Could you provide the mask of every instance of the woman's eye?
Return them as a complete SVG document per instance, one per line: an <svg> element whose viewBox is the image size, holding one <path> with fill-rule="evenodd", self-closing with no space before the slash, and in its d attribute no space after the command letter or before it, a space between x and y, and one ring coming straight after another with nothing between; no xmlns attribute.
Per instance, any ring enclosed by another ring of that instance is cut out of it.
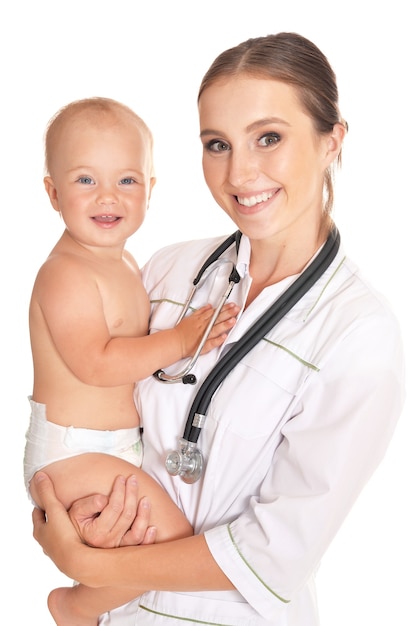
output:
<svg viewBox="0 0 417 626"><path fill-rule="evenodd" d="M215 152L225 152L229 150L230 150L230 148L229 144L224 141L216 139L215 141L214 139L210 141L205 146L208 151Z"/></svg>
<svg viewBox="0 0 417 626"><path fill-rule="evenodd" d="M86 176L82 176L77 179L78 183L79 182L86 185L94 184L93 179L90 177Z"/></svg>
<svg viewBox="0 0 417 626"><path fill-rule="evenodd" d="M130 177L126 177L126 178L121 179L120 183L123 185L129 185L134 183L135 182L134 178Z"/></svg>
<svg viewBox="0 0 417 626"><path fill-rule="evenodd" d="M274 145L279 143L281 139L281 136L277 133L268 133L264 135L259 139L260 146L269 146Z"/></svg>

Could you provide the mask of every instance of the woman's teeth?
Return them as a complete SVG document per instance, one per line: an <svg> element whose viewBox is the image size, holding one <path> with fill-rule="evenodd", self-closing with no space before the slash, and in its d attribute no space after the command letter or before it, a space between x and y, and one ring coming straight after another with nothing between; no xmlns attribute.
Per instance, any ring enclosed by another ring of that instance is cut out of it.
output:
<svg viewBox="0 0 417 626"><path fill-rule="evenodd" d="M247 197L241 197L237 196L237 199L240 204L247 207L251 207L262 202L264 202L271 198L274 195L273 192L264 192L255 196Z"/></svg>

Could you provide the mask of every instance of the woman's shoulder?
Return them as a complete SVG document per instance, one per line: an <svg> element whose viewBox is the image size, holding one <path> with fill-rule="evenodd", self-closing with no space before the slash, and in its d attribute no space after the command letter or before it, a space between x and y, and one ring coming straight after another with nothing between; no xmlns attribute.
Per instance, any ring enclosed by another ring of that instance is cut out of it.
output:
<svg viewBox="0 0 417 626"><path fill-rule="evenodd" d="M376 312L384 316L395 317L391 304L388 298L372 280L351 257L345 255L341 268L341 280L347 290L346 293L351 310L354 310L355 305L363 311L370 310Z"/></svg>

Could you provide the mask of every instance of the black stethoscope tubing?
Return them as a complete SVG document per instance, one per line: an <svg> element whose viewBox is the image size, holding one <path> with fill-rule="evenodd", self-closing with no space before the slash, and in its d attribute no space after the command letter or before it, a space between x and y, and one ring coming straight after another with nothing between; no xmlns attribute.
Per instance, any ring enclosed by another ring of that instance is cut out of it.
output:
<svg viewBox="0 0 417 626"><path fill-rule="evenodd" d="M294 282L246 332L242 337L220 360L206 378L197 392L189 412L183 436L184 440L196 443L202 427L193 425L195 415L205 416L214 393L229 373L242 359L282 318L311 287L326 270L334 259L340 246L340 235L335 225L331 231L328 238L319 254ZM223 243L224 248L220 254L230 246L236 239L236 232ZM219 254L217 249L210 258L218 258ZM208 258L201 272L205 270L210 263Z"/></svg>
<svg viewBox="0 0 417 626"><path fill-rule="evenodd" d="M196 286L200 281L202 276L208 267L209 267L218 260L221 255L232 245L235 244L238 251L242 234L239 230L238 230L222 242L206 260L200 269L193 281L193 285Z"/></svg>

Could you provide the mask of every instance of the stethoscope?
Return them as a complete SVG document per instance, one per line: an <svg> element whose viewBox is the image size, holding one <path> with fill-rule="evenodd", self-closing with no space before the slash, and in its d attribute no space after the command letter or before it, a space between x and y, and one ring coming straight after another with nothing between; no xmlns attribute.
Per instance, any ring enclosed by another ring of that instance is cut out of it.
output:
<svg viewBox="0 0 417 626"><path fill-rule="evenodd" d="M209 323L199 344L193 356L187 363L184 369L176 374L169 375L160 369L155 372L153 376L162 382L172 383L181 382L185 384L196 384L196 379L195 375L189 373L195 364L208 337L212 328L216 321L223 306L231 293L232 289L240 280L240 276L233 261L226 259L220 259L221 255L234 243L238 252L241 236L241 231L236 231L223 242L218 247L207 259L202 266L193 281L193 286L181 312L176 324L182 320L188 310L197 289L203 286L209 275L217 268L221 265L230 263L232 267L229 277L227 287L213 313Z"/></svg>
<svg viewBox="0 0 417 626"><path fill-rule="evenodd" d="M189 412L183 436L179 441L179 449L168 454L166 460L167 471L173 476L179 475L184 482L191 484L197 481L202 474L204 463L203 455L197 447L197 440L205 422L207 411L213 395L224 379L241 360L288 312L309 290L326 270L334 259L340 246L340 234L334 225L326 242L317 256L277 300L269 308L223 356L207 376L198 390ZM234 286L240 279L234 263L227 288L214 312L204 336L196 352L183 371L170 377L160 369L153 375L162 382L173 382L196 383L196 377L189 374L199 355L207 337L224 303L230 294ZM238 230L222 243L205 262L194 280L192 290L179 319L182 319L202 278L207 276L207 271L232 244L239 246L241 234Z"/></svg>

